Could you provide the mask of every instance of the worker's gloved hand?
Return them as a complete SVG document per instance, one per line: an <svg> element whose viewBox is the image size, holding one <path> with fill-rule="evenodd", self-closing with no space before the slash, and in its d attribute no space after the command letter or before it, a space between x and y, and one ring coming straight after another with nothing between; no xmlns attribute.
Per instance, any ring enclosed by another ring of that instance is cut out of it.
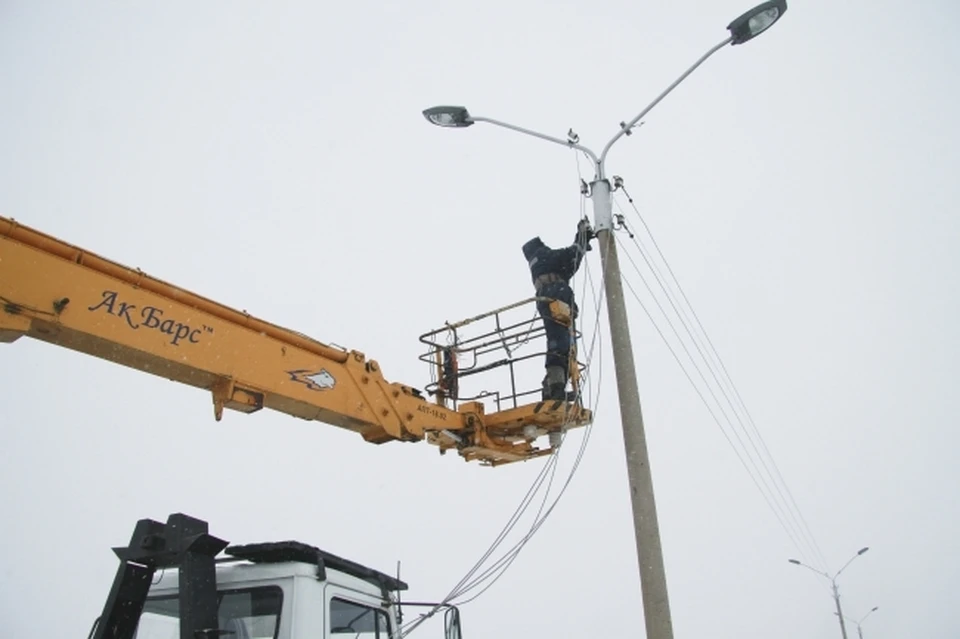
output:
<svg viewBox="0 0 960 639"><path fill-rule="evenodd" d="M596 236L587 218L581 218L577 227L577 240L586 252L593 249L589 242Z"/></svg>

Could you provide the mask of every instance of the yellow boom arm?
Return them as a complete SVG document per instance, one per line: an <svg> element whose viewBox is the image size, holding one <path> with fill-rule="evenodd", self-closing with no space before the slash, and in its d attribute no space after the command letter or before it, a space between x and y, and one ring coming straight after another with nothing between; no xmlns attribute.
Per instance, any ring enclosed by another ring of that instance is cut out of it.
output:
<svg viewBox="0 0 960 639"><path fill-rule="evenodd" d="M455 448L465 459L495 465L551 453L534 446L530 426L540 435L590 423L590 411L568 402L540 402L487 414L482 402L466 402L454 410L425 400L415 388L386 381L377 362L356 351L341 350L230 308L58 240L0 216L0 341L9 343L25 335L212 392L216 420L225 408L251 413L265 407L300 418L319 421L357 432L369 443L428 440L444 451Z"/></svg>

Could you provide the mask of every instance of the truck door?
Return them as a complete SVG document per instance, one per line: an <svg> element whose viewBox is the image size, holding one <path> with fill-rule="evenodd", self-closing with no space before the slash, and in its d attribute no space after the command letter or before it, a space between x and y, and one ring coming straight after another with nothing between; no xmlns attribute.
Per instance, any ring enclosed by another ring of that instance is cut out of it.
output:
<svg viewBox="0 0 960 639"><path fill-rule="evenodd" d="M326 638L331 639L389 639L391 631L391 616L383 607L383 600L378 597L328 583L325 588L324 604L326 611Z"/></svg>

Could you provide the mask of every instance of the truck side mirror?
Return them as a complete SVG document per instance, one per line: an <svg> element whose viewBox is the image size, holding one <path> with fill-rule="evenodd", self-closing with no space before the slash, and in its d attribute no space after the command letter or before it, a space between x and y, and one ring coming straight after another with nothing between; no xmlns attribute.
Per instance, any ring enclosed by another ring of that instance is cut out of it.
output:
<svg viewBox="0 0 960 639"><path fill-rule="evenodd" d="M446 610L444 619L445 639L462 639L459 610L455 607L451 606Z"/></svg>

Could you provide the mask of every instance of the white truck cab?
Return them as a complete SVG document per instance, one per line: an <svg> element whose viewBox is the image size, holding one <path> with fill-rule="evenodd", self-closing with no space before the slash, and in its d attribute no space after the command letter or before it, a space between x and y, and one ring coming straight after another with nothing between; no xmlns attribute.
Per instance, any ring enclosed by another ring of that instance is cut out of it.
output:
<svg viewBox="0 0 960 639"><path fill-rule="evenodd" d="M92 639L392 639L401 637L402 608L406 606L429 606L434 611L445 609L445 639L460 639L459 611L453 606L401 602L400 595L408 586L399 579L300 542L286 541L233 546L208 534L205 522L179 514L171 515L165 525L148 519L138 522L129 547L114 549L122 561L106 604L91 633Z"/></svg>

